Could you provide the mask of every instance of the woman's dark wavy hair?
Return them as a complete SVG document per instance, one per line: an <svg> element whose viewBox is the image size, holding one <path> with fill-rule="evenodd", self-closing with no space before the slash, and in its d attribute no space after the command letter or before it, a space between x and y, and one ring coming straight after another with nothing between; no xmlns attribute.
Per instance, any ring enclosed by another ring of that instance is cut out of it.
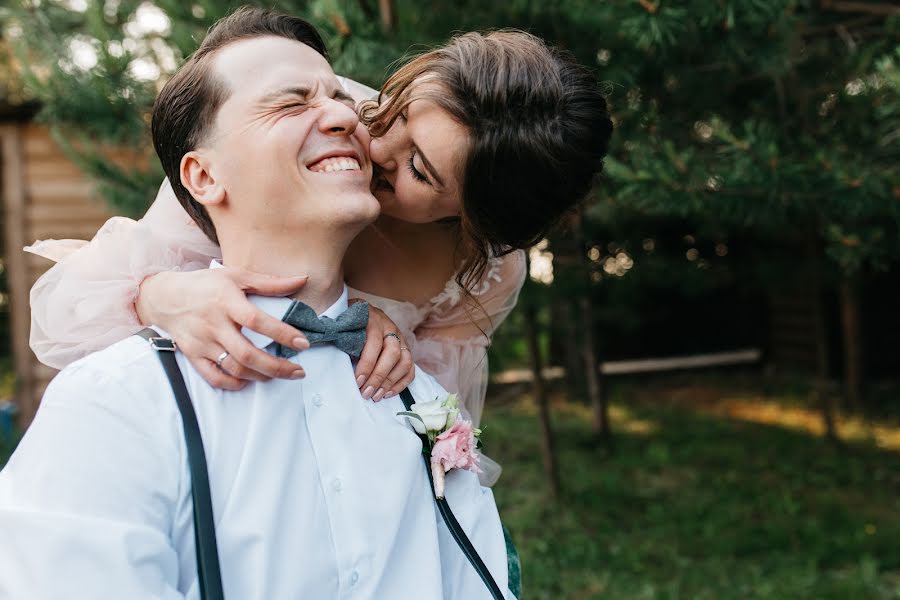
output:
<svg viewBox="0 0 900 600"><path fill-rule="evenodd" d="M463 164L461 202L462 266L456 281L468 291L481 279L491 257L536 244L568 212L586 196L602 167L612 130L612 122L595 74L537 37L521 31L503 30L484 33L465 33L452 38L447 45L415 57L390 77L383 87L378 100L364 104L360 111L373 136L383 136L413 99L426 97L445 110L469 131L469 143ZM414 84L426 75L430 85L423 91Z"/></svg>

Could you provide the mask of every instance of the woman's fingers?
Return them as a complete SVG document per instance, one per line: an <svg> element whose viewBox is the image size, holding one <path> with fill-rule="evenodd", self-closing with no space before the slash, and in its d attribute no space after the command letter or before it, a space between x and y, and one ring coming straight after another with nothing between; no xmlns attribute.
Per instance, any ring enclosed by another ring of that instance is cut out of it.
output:
<svg viewBox="0 0 900 600"><path fill-rule="evenodd" d="M240 269L229 269L229 275L232 279L245 293L272 296L290 296L300 290L307 282L309 276L285 277L277 277Z"/></svg>
<svg viewBox="0 0 900 600"><path fill-rule="evenodd" d="M367 399L372 399L379 402L393 385L395 382L387 378L401 359L400 343L395 337L391 336L384 340L384 345L374 369L367 382L366 387L363 392L363 397Z"/></svg>
<svg viewBox="0 0 900 600"><path fill-rule="evenodd" d="M389 389L383 385L387 390L383 397L388 398L398 394L409 386L415 378L415 367L409 350L402 347L400 360L388 376L387 379L393 382Z"/></svg>
<svg viewBox="0 0 900 600"><path fill-rule="evenodd" d="M238 295L229 301L227 312L228 316L240 327L244 327L261 334L284 346L301 351L309 348L309 343L305 336L297 329L263 311L248 300L242 294ZM274 377L278 375L269 375Z"/></svg>
<svg viewBox="0 0 900 600"><path fill-rule="evenodd" d="M370 398L377 388L370 385L369 378L373 371L379 356L384 345L384 341L380 335L373 335L367 328L367 336L366 341L355 370L357 377L356 382L361 392L366 399Z"/></svg>
<svg viewBox="0 0 900 600"><path fill-rule="evenodd" d="M217 367L214 361L204 358L196 358L187 357L198 372L211 386L222 389L234 391L242 389L248 382L248 381L238 379L229 375Z"/></svg>
<svg viewBox="0 0 900 600"><path fill-rule="evenodd" d="M271 378L298 379L305 376L303 368L287 359L277 357L255 346L235 328L227 327L220 332L219 342L228 355L221 363L222 370L239 379L266 380Z"/></svg>

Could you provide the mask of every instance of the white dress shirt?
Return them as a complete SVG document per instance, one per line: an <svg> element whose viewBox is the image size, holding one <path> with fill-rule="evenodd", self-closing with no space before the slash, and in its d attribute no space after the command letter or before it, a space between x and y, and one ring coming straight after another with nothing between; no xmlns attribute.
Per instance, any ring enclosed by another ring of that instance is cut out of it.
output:
<svg viewBox="0 0 900 600"><path fill-rule="evenodd" d="M210 387L181 354L176 355L196 410L206 452L225 596L232 600L490 598L486 588L451 537L436 509L421 454L421 443L399 411L405 410L398 396L375 403L362 398L356 386L351 359L331 344L313 346L290 360L304 366L306 379L252 383L236 393ZM68 366L50 383L35 420L0 476L0 596L3 600L199 598L188 465L180 413L155 351L142 338L132 337ZM447 475L447 497L452 509L502 590L507 590L506 549L491 489L481 487L474 473L456 470ZM418 370L410 390L417 401L431 400L446 393L428 374ZM289 299L250 297L257 306L280 319L290 304ZM334 318L348 308L346 291L323 315ZM255 346L272 349L271 339L246 331Z"/></svg>

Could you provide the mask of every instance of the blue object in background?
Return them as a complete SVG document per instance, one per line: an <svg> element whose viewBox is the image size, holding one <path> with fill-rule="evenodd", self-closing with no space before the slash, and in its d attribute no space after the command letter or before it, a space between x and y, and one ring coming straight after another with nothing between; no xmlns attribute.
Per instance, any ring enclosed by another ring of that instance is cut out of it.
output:
<svg viewBox="0 0 900 600"><path fill-rule="evenodd" d="M12 435L17 409L13 403L9 401L0 402L0 436L6 437Z"/></svg>

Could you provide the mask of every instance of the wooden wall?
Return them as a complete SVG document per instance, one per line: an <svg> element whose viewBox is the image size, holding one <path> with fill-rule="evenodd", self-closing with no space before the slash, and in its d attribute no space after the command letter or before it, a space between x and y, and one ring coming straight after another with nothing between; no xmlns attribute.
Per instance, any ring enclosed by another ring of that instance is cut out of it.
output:
<svg viewBox="0 0 900 600"><path fill-rule="evenodd" d="M30 326L29 290L35 281L52 265L51 261L23 252L22 247L40 239L90 238L111 214L100 198L94 193L93 186L53 141L46 127L32 123L0 123L0 160L6 246L5 250L9 289L12 348L17 376L17 398L21 424L24 428L30 423L44 390L56 371L39 363L29 347L28 341Z"/></svg>

